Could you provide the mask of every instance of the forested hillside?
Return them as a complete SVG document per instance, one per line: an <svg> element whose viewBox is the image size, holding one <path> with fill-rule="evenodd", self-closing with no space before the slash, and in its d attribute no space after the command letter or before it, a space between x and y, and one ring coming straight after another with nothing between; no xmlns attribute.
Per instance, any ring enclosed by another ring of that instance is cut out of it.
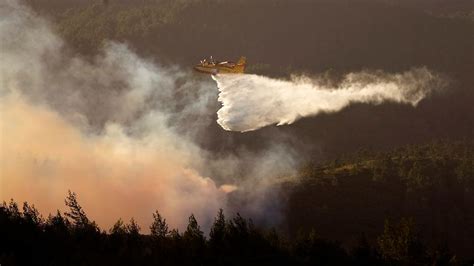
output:
<svg viewBox="0 0 474 266"><path fill-rule="evenodd" d="M319 231L322 236L342 240L348 243L354 240L351 232L364 232L372 241L381 229L385 218L398 219L402 217L412 217L421 230L423 236L432 244L447 242L453 249L468 255L474 250L474 244L471 240L474 235L474 166L474 144L470 141L453 142L441 141L424 145L416 145L403 147L384 153L364 151L323 164L309 164L301 170L298 183L288 188L288 203L286 216L288 220L288 228L309 230L313 228Z"/></svg>
<svg viewBox="0 0 474 266"><path fill-rule="evenodd" d="M470 141L451 142L442 141L429 144L403 147L386 153L364 151L322 164L309 164L301 169L297 178L298 182L291 182L281 187L288 201L285 224L277 230L256 225L251 220L237 214L230 218L224 216L222 209L216 217L208 236L203 233L194 215L190 215L188 225L184 233L170 227L157 210L151 217L150 235L141 233L142 229L133 219L127 223L120 219L108 230L100 229L80 205L78 196L70 191L65 201L68 211L51 215L46 218L39 213L34 206L25 202L22 208L14 201L0 205L0 263L7 265L174 265L427 265L468 265L472 263L474 213L472 207L474 203L474 144Z"/></svg>
<svg viewBox="0 0 474 266"><path fill-rule="evenodd" d="M137 51L163 60L168 59L185 64L190 64L208 55L230 58L246 55L254 65L254 71L283 74L293 71L304 71L318 72L334 69L338 71L351 71L363 68L378 68L396 71L414 66L425 65L435 70L465 73L474 61L464 53L472 51L473 41L470 37L474 32L471 21L433 17L426 13L399 5L390 5L380 1L299 1L293 2L276 0L254 1L241 0L237 1L198 0L194 1L126 1L111 0L85 3L55 12L43 9L54 16L58 24L58 29L68 42L82 52L89 53L96 51L105 39L130 42Z"/></svg>
<svg viewBox="0 0 474 266"><path fill-rule="evenodd" d="M411 218L394 221L386 220L375 245L371 245L364 236L359 237L358 243L350 250L343 249L338 242L327 240L314 231L299 234L296 239L289 241L273 229L267 230L255 226L252 221L237 214L231 219L226 218L221 210L217 215L208 238L204 235L194 215L190 215L188 226L184 232L169 228L166 220L157 212L153 214L153 221L150 235L140 234L141 228L133 219L127 224L120 219L108 232L102 230L86 216L74 193L69 192L66 203L69 208L68 212L50 215L45 220L33 206L25 202L21 210L17 203L13 201L0 205L0 263L8 265L236 265L426 265L469 265L469 260L458 258L445 244L433 249L426 247Z"/></svg>

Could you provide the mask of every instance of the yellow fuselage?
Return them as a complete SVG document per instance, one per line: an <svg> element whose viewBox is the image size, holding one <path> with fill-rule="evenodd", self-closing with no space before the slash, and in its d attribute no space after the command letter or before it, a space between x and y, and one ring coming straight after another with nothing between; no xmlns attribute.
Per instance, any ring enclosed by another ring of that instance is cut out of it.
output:
<svg viewBox="0 0 474 266"><path fill-rule="evenodd" d="M215 64L198 64L193 68L197 71L202 73L211 74L216 75L214 74L223 73L243 73L244 71L244 67L240 65L229 66L225 65Z"/></svg>

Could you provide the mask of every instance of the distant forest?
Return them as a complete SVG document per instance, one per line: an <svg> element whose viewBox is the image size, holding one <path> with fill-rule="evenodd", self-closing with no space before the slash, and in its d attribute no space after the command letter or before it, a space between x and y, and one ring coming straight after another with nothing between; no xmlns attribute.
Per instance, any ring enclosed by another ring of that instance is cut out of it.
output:
<svg viewBox="0 0 474 266"><path fill-rule="evenodd" d="M222 210L217 214L208 236L203 233L195 217L191 215L185 232L170 228L158 211L151 215L150 234L141 234L141 227L132 219L127 223L120 219L107 231L100 229L86 214L80 205L76 194L70 191L65 200L68 211L43 218L35 207L25 202L22 208L13 200L0 206L0 264L5 265L285 265L472 265L474 261L473 253L474 219L474 143L467 141L452 142L440 141L424 145L407 146L384 153L364 150L329 162L317 164L310 163L300 169L296 182L283 184L281 188L288 201L285 226L271 229L257 225L237 213L231 218L225 218Z"/></svg>
<svg viewBox="0 0 474 266"><path fill-rule="evenodd" d="M428 243L446 243L460 254L470 255L474 249L474 173L474 144L471 140L457 142L439 141L428 144L406 146L382 153L363 150L349 156L341 157L325 164L309 164L300 170L299 182L288 185L286 220L288 227L309 230L314 227L319 230L324 237L340 240L349 245L356 240L351 236L351 232L364 232L369 239L375 240L382 227L383 220L388 218L397 220L407 216L413 218ZM295 235L297 231L289 230Z"/></svg>
<svg viewBox="0 0 474 266"><path fill-rule="evenodd" d="M474 59L466 55L466 50L472 53L473 39L474 7L471 1L455 0L448 8L444 1L400 1L378 0L348 1L344 0L326 1L322 0L304 1L264 0L260 1L242 0L231 1L221 0L151 0L134 1L126 0L99 0L64 1L26 0L40 12L48 15L55 21L58 30L71 46L84 54L96 53L105 40L115 40L129 43L139 53L157 58L162 62L171 62L186 65L194 63L203 57L211 55L215 57L231 60L245 54L250 60L250 71L265 74L284 75L290 72L319 72L331 69L344 72L356 70L361 67L378 68L396 71L419 65L426 65L432 69L445 72L453 69L467 71ZM446 14L437 12L442 9Z"/></svg>

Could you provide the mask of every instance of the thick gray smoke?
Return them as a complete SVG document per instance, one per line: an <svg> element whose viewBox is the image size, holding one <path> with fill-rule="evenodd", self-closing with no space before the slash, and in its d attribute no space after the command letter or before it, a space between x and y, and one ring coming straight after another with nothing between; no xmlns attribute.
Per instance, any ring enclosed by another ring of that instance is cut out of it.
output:
<svg viewBox="0 0 474 266"><path fill-rule="evenodd" d="M105 229L120 217L126 220L133 216L146 229L151 220L151 213L157 208L174 227L185 228L188 216L193 212L204 229L208 228L219 208L228 209L227 200L229 193L237 189L241 191L249 189L247 194L255 198L251 208L261 206L259 195L268 185L267 179L276 173L270 169L278 169L278 174L291 173L295 163L286 150L276 147L261 154L237 154L215 158L195 143L211 121L215 111L209 103L218 97L213 81L204 82L193 79L191 74L176 67L164 67L136 55L125 45L111 42L105 46L102 53L88 60L68 52L61 38L56 35L47 21L14 0L0 2L0 185L0 200L28 201L35 204L45 214L62 208L67 189L75 191L87 213ZM232 177L244 163L249 170L247 175L238 179ZM219 183L204 173L218 173L226 178ZM279 167L272 167L278 161Z"/></svg>
<svg viewBox="0 0 474 266"><path fill-rule="evenodd" d="M218 122L224 129L234 131L252 131L268 125L275 124L279 125L290 124L303 117L316 115L320 113L336 112L353 103L360 103L379 104L387 101L410 104L415 106L433 90L441 85L440 79L426 68L417 68L400 74L370 73L361 72L347 75L339 85L334 87L324 85L323 80L300 77L287 81L274 79L262 76L248 74L244 75L236 75L226 74L213 77L219 88L219 100L223 106L218 112Z"/></svg>
<svg viewBox="0 0 474 266"><path fill-rule="evenodd" d="M153 61L139 57L125 45L112 42L108 43L100 54L88 59L70 53L61 39L52 29L48 22L15 0L5 0L0 3L0 200L28 201L35 204L44 214L63 208L63 200L69 188L78 193L79 200L90 217L105 229L120 217L126 220L134 216L145 229L151 220L151 213L157 208L174 227L185 228L188 214L194 213L201 225L208 228L219 208L252 214L255 219L260 217L278 218L278 207L267 210L268 202L277 202L274 191L275 183L292 176L298 162L292 150L277 140L269 147L259 152L249 152L236 146L234 154L224 154L216 158L197 144L200 137L204 135L215 114L213 105L218 93L212 80L199 82L189 73L177 67L164 67ZM338 88L325 88L307 80L280 81L253 75L218 76L219 99L224 105L218 113L220 123L225 129L242 131L253 130L266 125L291 123L300 117L325 112L334 112L353 102L379 103L386 100L416 104L428 93L433 75L425 69L418 69L399 75L349 75ZM228 206L229 194L246 196L249 205Z"/></svg>

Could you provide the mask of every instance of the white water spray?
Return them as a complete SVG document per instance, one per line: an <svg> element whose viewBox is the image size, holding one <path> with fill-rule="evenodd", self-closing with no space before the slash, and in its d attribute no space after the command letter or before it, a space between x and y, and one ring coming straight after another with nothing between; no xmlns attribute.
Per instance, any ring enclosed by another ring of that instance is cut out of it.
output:
<svg viewBox="0 0 474 266"><path fill-rule="evenodd" d="M387 101L410 104L415 106L435 88L439 85L440 79L426 68L418 68L399 74L369 73L362 72L348 74L338 86L321 85L323 80L311 80L307 78L294 78L289 81L281 80L250 74L238 75L228 74L213 76L220 92L218 100L223 104L222 108L217 112L219 125L226 130L243 132L255 130L265 126L275 124L279 125L290 124L302 117L313 116L322 113L336 112L353 103L361 103L380 104Z"/></svg>

